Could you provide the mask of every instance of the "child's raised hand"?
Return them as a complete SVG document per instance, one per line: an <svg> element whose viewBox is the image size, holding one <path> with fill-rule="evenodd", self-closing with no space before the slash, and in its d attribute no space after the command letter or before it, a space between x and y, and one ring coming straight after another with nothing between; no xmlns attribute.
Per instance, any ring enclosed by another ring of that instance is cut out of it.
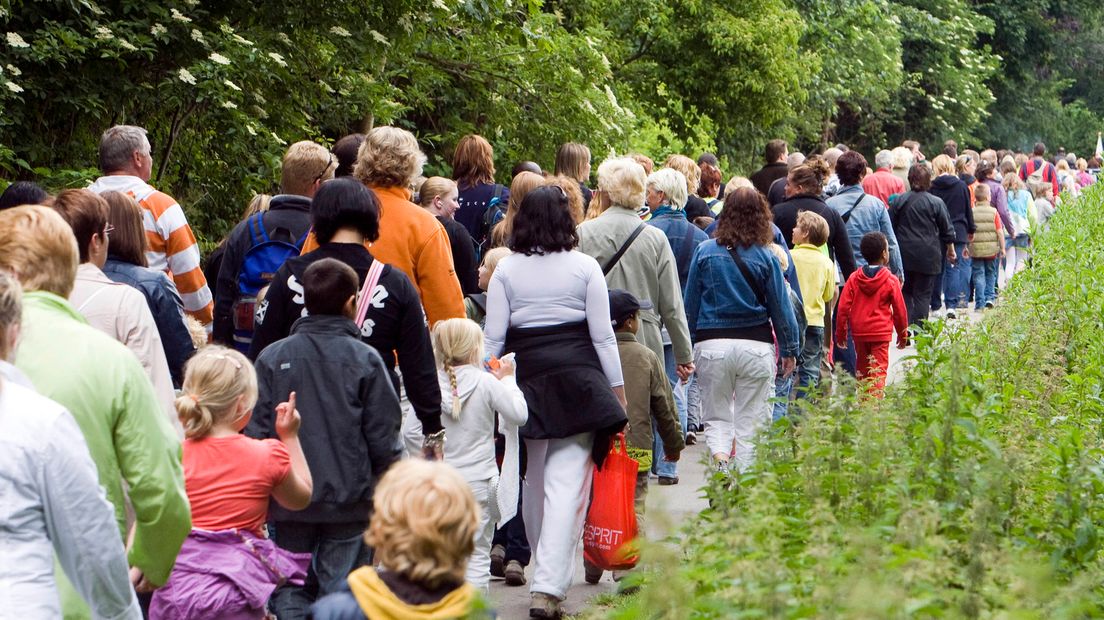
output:
<svg viewBox="0 0 1104 620"><path fill-rule="evenodd" d="M288 401L281 403L276 406L276 420L275 427L277 434L282 440L291 437L296 437L301 423L301 419L299 413L296 408L296 397L295 392L290 392Z"/></svg>
<svg viewBox="0 0 1104 620"><path fill-rule="evenodd" d="M502 358L497 365L490 367L489 372L498 379L500 380L507 376L513 376L515 373L515 366L512 358Z"/></svg>

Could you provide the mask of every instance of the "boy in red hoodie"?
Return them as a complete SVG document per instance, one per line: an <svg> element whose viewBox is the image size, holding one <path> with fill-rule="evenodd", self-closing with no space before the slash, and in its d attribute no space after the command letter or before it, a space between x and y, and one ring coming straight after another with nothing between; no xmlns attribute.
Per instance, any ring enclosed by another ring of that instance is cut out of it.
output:
<svg viewBox="0 0 1104 620"><path fill-rule="evenodd" d="M907 310L903 299L900 281L886 268L889 258L887 238L881 232L871 232L864 235L860 244L860 253L869 265L854 272L847 280L837 308L836 337L837 346L846 346L848 328L850 327L856 351L857 378L868 380L868 390L871 395L882 397L889 360L889 344L896 328L898 349L905 348L907 341Z"/></svg>

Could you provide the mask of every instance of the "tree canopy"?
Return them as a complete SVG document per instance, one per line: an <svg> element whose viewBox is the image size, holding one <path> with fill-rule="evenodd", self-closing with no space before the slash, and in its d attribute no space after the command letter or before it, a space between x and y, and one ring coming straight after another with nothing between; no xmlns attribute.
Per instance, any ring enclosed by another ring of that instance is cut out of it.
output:
<svg viewBox="0 0 1104 620"><path fill-rule="evenodd" d="M1094 3L1020 0L482 0L304 2L177 0L155 3L139 0L0 0L0 179L32 178L52 188L80 185L95 174L98 134L115 122L147 127L155 150L155 182L178 196L205 242L214 241L231 226L253 193L277 191L279 161L286 144L303 138L325 142L380 124L397 124L415 131L430 157L429 173L448 173L451 150L460 136L475 131L491 139L501 171L526 158L550 166L557 144L574 140L590 145L597 161L610 152L641 151L657 159L674 152L716 151L726 163L726 171L752 171L767 139L783 136L805 151L841 141L868 151L912 138L931 145L952 137L964 144L1025 149L1038 139L1085 154L1091 149L1104 107L1104 88L1098 81L1104 12Z"/></svg>

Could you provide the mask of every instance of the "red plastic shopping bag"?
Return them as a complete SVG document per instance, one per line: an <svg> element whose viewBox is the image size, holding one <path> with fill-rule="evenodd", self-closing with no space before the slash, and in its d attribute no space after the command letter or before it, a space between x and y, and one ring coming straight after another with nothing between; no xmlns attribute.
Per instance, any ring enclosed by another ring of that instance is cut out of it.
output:
<svg viewBox="0 0 1104 620"><path fill-rule="evenodd" d="M601 469L595 469L591 504L586 519L583 538L585 560L603 570L625 570L633 568L639 559L634 542L637 534L637 524L634 504L638 462L628 455L624 434L618 434L611 442L610 449Z"/></svg>

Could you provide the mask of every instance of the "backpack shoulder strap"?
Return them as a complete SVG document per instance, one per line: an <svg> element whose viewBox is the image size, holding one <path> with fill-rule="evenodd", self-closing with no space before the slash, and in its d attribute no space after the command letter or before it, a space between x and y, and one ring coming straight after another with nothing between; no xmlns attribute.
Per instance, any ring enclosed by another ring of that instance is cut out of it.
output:
<svg viewBox="0 0 1104 620"><path fill-rule="evenodd" d="M252 216L249 221L249 226L251 241L251 245L256 245L270 240L263 224L263 212Z"/></svg>
<svg viewBox="0 0 1104 620"><path fill-rule="evenodd" d="M358 299L355 322L358 327L363 326L367 311L371 303L372 292L378 283L384 268L384 262L374 258L366 276L365 280Z"/></svg>
<svg viewBox="0 0 1104 620"><path fill-rule="evenodd" d="M757 299L763 307L767 307L765 290L764 291L760 282L756 280L751 272L749 267L737 251L734 246L727 246L727 250L756 296Z"/></svg>
<svg viewBox="0 0 1104 620"><path fill-rule="evenodd" d="M635 240L643 231L647 224L642 221L630 235L617 251L603 266L603 275L607 275L616 265Z"/></svg>

